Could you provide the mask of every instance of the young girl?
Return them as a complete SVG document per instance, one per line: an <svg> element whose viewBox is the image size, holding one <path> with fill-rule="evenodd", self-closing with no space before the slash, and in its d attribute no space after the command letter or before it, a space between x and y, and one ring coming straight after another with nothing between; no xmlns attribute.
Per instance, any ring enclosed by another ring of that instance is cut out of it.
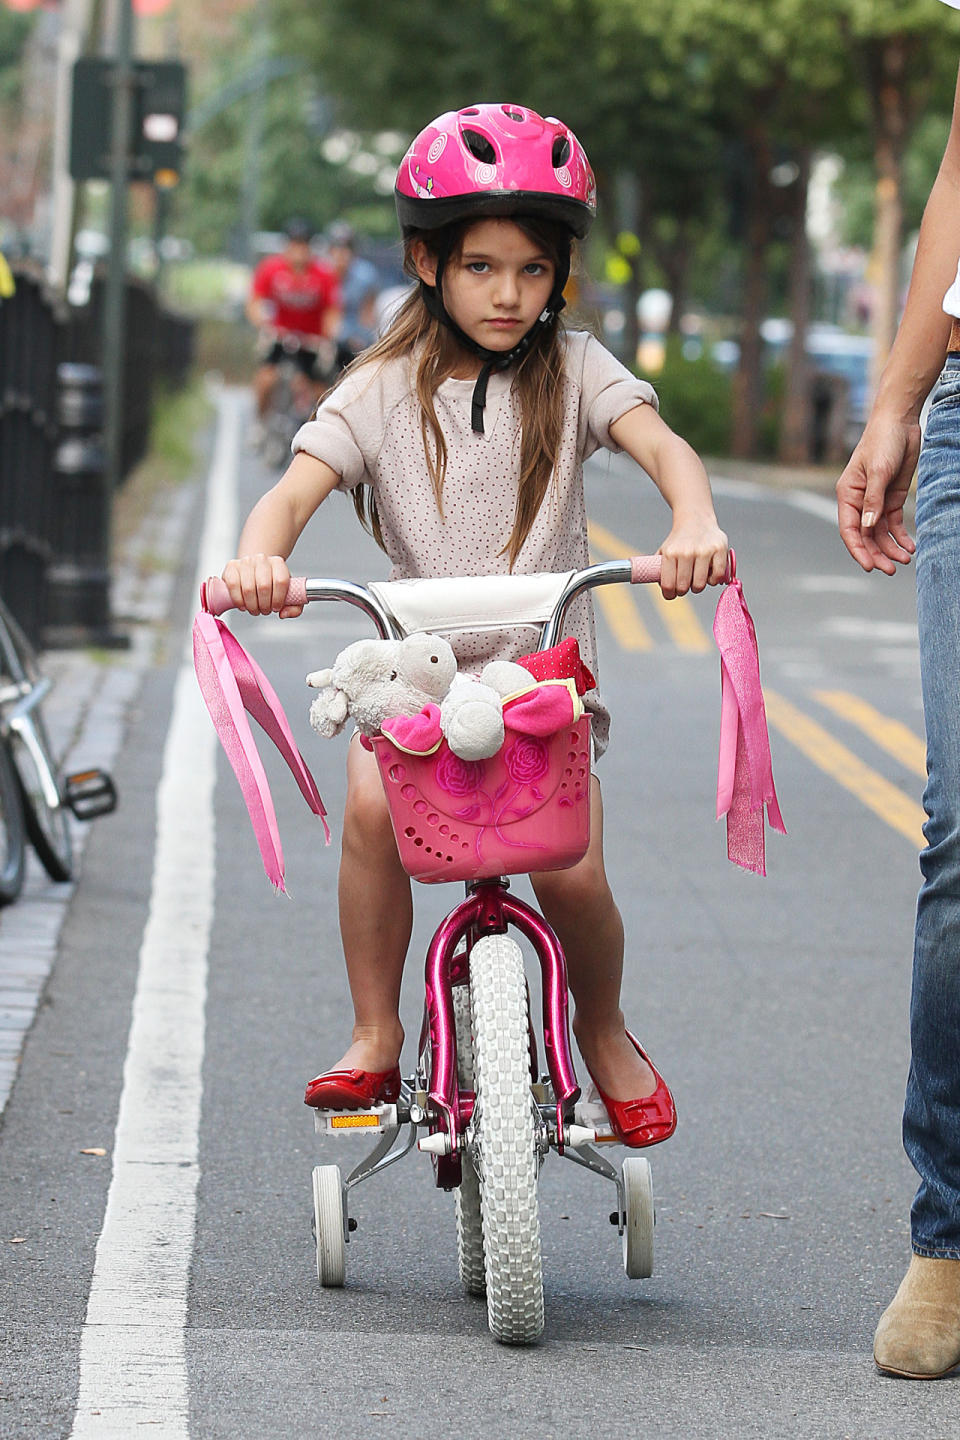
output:
<svg viewBox="0 0 960 1440"><path fill-rule="evenodd" d="M581 464L599 446L629 453L654 480L672 510L672 529L661 546L663 594L668 598L722 582L728 544L716 521L707 475L695 454L658 416L655 394L586 333L564 333L559 321L574 239L584 237L595 214L595 182L584 151L568 127L517 105L485 104L442 115L417 136L400 165L395 192L408 272L418 283L382 339L364 354L296 437L291 467L253 509L223 576L235 605L252 613L300 614L300 607L283 606L289 575L285 561L308 520L334 488L351 491L358 513L394 563L391 578L564 571L589 564ZM305 1103L321 1108L356 1108L398 1097L403 1033L398 1011L401 976L412 925L411 885L400 864L375 757L351 742L339 883L340 928L356 1018L351 1044L338 1065L308 1083ZM624 930L603 869L601 792L594 776L590 851L574 868L530 876L536 896L566 955L578 1046L622 1143L637 1148L670 1136L677 1120L670 1091L626 1026L620 1007ZM515 659L527 646L515 634L482 632L453 639L461 667L478 670L492 658ZM596 671L592 611L587 595L570 610L568 622L588 666ZM596 690L588 693L596 755L606 746L608 718Z"/></svg>

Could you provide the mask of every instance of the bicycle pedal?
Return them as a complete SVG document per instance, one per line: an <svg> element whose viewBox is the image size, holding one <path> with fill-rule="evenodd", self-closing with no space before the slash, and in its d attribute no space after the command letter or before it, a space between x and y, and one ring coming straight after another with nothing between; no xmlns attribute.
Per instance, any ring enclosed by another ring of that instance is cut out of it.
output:
<svg viewBox="0 0 960 1440"><path fill-rule="evenodd" d="M594 1131L594 1142L599 1144L608 1143L620 1143L612 1128L607 1111L599 1099L593 1100L588 1098L577 1103L574 1112L574 1124Z"/></svg>
<svg viewBox="0 0 960 1440"><path fill-rule="evenodd" d="M77 819L87 821L112 812L117 806L117 792L111 776L102 769L89 769L66 776L63 782L63 799Z"/></svg>
<svg viewBox="0 0 960 1440"><path fill-rule="evenodd" d="M316 1109L314 1115L316 1132L320 1134L349 1134L368 1133L372 1131L384 1131L398 1128L397 1106L393 1104L384 1104L364 1110L347 1110L339 1111Z"/></svg>

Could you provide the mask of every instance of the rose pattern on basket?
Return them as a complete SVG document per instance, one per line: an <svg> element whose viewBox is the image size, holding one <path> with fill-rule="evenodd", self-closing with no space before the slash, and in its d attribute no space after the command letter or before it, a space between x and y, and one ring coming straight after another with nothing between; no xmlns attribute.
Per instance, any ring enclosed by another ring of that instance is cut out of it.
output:
<svg viewBox="0 0 960 1440"><path fill-rule="evenodd" d="M469 761L461 759L444 746L437 760L435 772L436 783L446 792L455 796L464 796L473 794L479 791L484 779L485 767L483 761Z"/></svg>
<svg viewBox="0 0 960 1440"><path fill-rule="evenodd" d="M512 779L519 785L529 785L533 787L535 781L540 780L547 772L549 764L549 751L543 740L536 737L521 735L505 750L503 758L506 768ZM532 790L536 798L542 798L538 791Z"/></svg>

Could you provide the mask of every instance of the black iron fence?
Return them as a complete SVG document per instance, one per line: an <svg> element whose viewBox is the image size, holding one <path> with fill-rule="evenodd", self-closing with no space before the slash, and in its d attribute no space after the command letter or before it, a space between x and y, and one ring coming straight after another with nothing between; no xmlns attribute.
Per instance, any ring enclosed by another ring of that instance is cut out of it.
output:
<svg viewBox="0 0 960 1440"><path fill-rule="evenodd" d="M71 308L50 291L39 274L23 268L15 273L16 294L0 302L0 594L36 644L98 638L109 630L109 543L111 506L102 437L103 399L100 385L103 285L95 280L88 306ZM127 330L120 471L125 478L147 450L153 400L158 380L174 385L184 383L193 361L193 322L161 308L150 286L131 280L126 297Z"/></svg>

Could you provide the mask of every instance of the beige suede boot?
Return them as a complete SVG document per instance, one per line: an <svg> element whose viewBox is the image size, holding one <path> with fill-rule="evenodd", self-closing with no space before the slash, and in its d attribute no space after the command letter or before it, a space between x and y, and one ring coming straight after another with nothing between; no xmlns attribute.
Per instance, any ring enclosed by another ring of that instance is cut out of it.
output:
<svg viewBox="0 0 960 1440"><path fill-rule="evenodd" d="M914 1254L895 1297L879 1321L874 1342L874 1357L877 1367L885 1373L905 1378L932 1379L945 1375L960 1363L960 1260L927 1258Z"/></svg>

